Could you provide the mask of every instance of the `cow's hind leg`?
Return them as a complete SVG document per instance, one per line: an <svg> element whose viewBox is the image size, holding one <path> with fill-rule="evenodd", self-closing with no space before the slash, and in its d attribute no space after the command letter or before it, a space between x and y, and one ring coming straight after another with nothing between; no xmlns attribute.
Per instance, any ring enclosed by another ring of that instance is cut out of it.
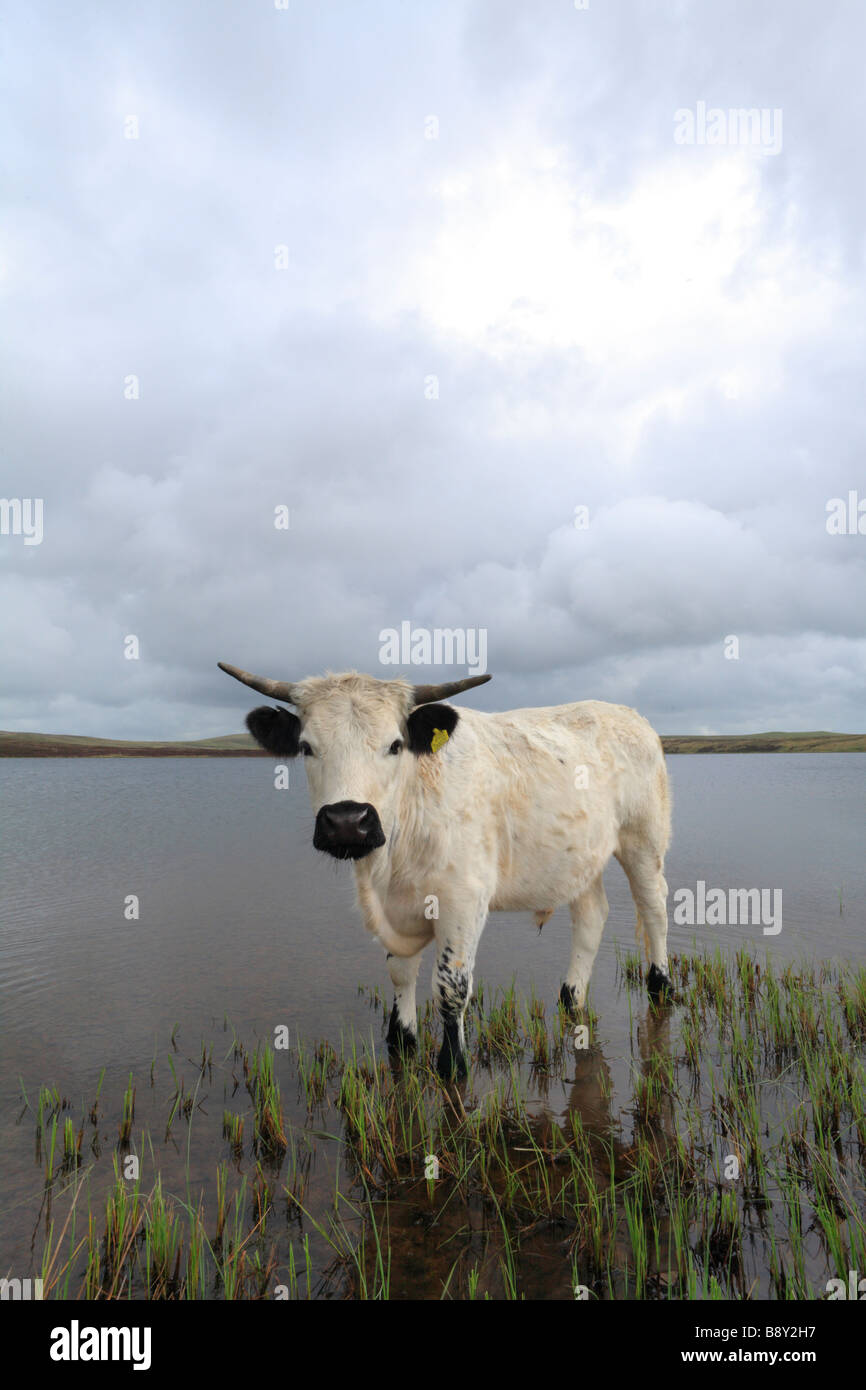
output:
<svg viewBox="0 0 866 1390"><path fill-rule="evenodd" d="M395 995L387 1033L387 1044L391 1053L410 1052L415 1050L417 1042L416 986L422 951L410 957L398 957L388 952L386 959L389 974L394 987Z"/></svg>
<svg viewBox="0 0 866 1390"><path fill-rule="evenodd" d="M560 1001L570 1011L583 1008L594 962L598 952L609 908L602 878L600 874L590 887L580 896L569 904L572 924L572 949L566 980L560 991Z"/></svg>
<svg viewBox="0 0 866 1390"><path fill-rule="evenodd" d="M623 831L616 855L627 876L638 916L638 940L642 939L649 969L647 980L650 995L670 997L674 993L667 958L667 886L663 871L663 848L654 847L651 837L633 832Z"/></svg>

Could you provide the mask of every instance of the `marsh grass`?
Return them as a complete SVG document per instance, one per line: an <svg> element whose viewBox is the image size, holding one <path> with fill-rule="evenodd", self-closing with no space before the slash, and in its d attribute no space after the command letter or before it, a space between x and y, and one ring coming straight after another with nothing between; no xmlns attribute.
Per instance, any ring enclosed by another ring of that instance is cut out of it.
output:
<svg viewBox="0 0 866 1390"><path fill-rule="evenodd" d="M648 1002L637 957L619 956L619 976L632 1021L632 1056L626 1084L615 1086L589 1010L577 1021L514 988L478 992L469 1012L470 1084L444 1085L435 1074L435 1019L423 1010L417 1057L397 1065L386 1058L381 1035L389 1012L379 992L370 992L372 1032L276 1052L260 1041L250 1053L235 1033L221 1063L205 1040L190 1059L195 1083L186 1089L175 1027L163 1062L154 1057L147 1090L137 1089L133 1074L121 1094L105 1095L103 1070L95 1094L76 1109L58 1090L44 1085L22 1106L35 1128L36 1262L47 1296L98 1298L497 1298L702 1299L822 1297L828 1279L866 1268L866 971L830 965L776 967L743 951L673 959L678 1002L661 1008ZM574 1047L579 1021L587 1024L588 1047ZM179 1117L186 1121L182 1145L173 1132ZM131 1154L139 1177L126 1176ZM287 1117L282 1096L295 1094ZM161 1146L150 1137L166 1126Z"/></svg>

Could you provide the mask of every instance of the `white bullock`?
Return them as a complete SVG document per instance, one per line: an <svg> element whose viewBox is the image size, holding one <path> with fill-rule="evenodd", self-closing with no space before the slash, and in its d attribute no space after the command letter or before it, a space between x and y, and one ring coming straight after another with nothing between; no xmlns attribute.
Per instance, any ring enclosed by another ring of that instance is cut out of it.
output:
<svg viewBox="0 0 866 1390"><path fill-rule="evenodd" d="M261 746L280 759L303 754L316 821L314 847L337 858L354 860L358 899L365 925L385 947L395 995L388 1036L391 1046L410 1049L417 1037L416 983L423 947L435 940L434 994L445 1028L438 1064L441 1074L465 1076L463 1023L479 940L490 910L531 910L540 927L563 902L570 907L573 946L560 998L570 1009L582 1008L608 910L602 875L614 855L628 877L649 967L648 988L654 996L668 993L665 855L670 833L670 802L663 746L649 723L629 707L594 701L495 713L461 710L438 702L491 678L483 676L437 686L414 686L402 679L385 681L353 672L290 683L264 679L220 662L221 669L261 693L294 706L297 712L263 706L247 716L247 726Z"/></svg>

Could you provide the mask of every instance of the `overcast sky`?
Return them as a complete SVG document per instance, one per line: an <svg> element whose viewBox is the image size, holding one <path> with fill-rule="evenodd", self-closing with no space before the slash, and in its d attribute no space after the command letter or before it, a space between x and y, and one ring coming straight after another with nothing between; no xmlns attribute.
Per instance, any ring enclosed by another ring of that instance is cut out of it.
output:
<svg viewBox="0 0 866 1390"><path fill-rule="evenodd" d="M2 496L43 503L41 543L15 533L14 509L0 538L1 728L126 737L203 737L238 730L252 697L215 668L219 659L285 679L350 668L429 681L463 668L381 664L384 628L485 629L491 684L462 699L486 710L598 697L637 706L664 732L866 728L866 533L828 531L832 498L866 502L863 253L866 11L860 0L659 0L436 0L436 4L309 0L188 0L121 6L19 4L6 22ZM712 114L741 107L765 113L755 130Z"/></svg>

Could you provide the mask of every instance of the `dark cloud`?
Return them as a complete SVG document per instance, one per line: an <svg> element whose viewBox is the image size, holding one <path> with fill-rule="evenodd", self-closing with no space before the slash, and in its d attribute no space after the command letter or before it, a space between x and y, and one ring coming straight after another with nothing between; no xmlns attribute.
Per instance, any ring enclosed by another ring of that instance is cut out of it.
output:
<svg viewBox="0 0 866 1390"><path fill-rule="evenodd" d="M864 535L828 536L826 500L866 486L863 463L862 88L858 69L866 25L859 5L720 5L456 3L432 7L291 4L289 11L186 2L119 13L86 4L72 12L23 12L8 24L17 61L9 89L9 173L5 241L5 496L44 498L43 544L2 536L4 686L0 727L120 736L203 737L235 728L245 698L215 669L218 658L289 677L354 666L381 674L379 631L401 624L485 628L493 684L472 697L482 708L596 697L637 704L665 731L864 727ZM676 145L673 113L698 104L782 109L782 151ZM140 660L123 659L126 635L139 637ZM290 530L274 529L277 506L290 507ZM126 117L138 118L139 139L123 138Z"/></svg>

